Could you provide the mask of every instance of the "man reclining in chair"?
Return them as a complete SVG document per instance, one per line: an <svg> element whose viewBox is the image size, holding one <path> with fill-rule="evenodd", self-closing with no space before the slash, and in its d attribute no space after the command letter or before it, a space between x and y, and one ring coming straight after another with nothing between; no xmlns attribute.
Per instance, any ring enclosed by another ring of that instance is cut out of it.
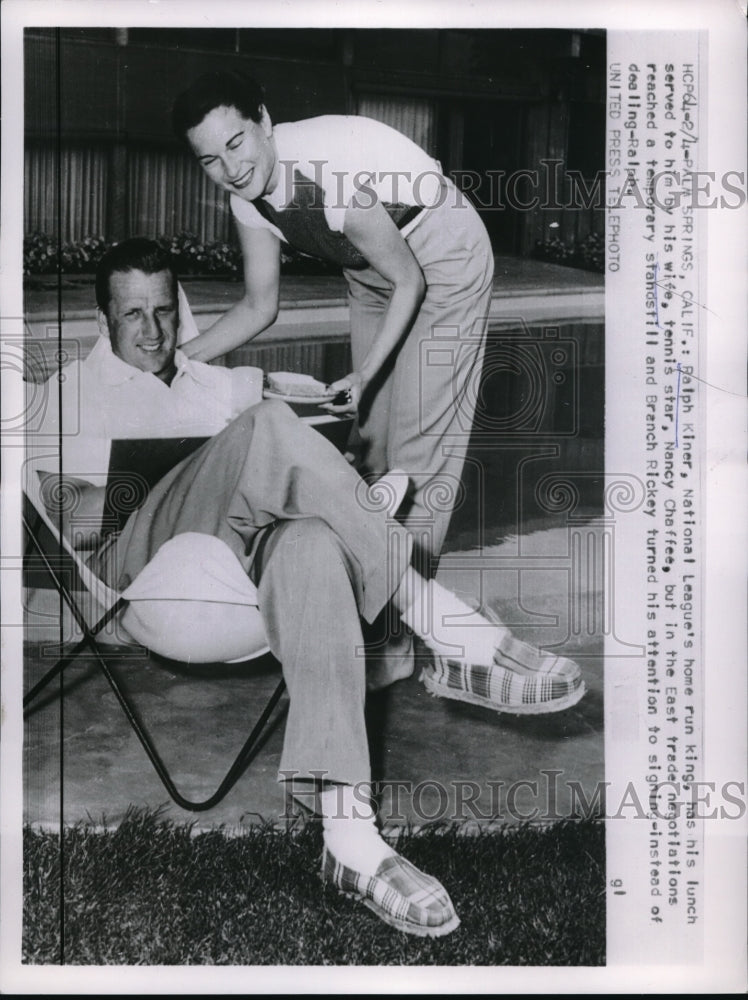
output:
<svg viewBox="0 0 748 1000"><path fill-rule="evenodd" d="M382 839L360 792L371 780L364 714L366 687L361 620L372 621L388 602L436 655L422 678L431 692L516 714L558 711L577 702L585 691L578 667L569 660L545 655L513 638L508 630L486 620L432 580L429 584L410 567L411 538L389 514L363 502L362 481L334 446L305 424L283 402L262 400L261 373L255 369L229 370L188 360L176 347L178 323L177 278L169 256L153 241L133 239L116 246L101 262L95 281L103 335L80 369L63 384L63 412L80 416L81 437L154 437L208 433L214 436L158 482L121 531L96 547L91 561L100 578L122 592L169 542L176 551L172 580L166 572L163 587L177 597L198 596L205 540L228 552L255 584L267 642L281 664L290 698L280 773L319 782L318 806L323 822L323 880L363 900L390 925L412 934L438 936L450 932L460 923L447 893L437 880L415 869ZM64 474L79 491L79 507L96 521L104 509L103 467L94 468L97 446L83 450L89 467L73 469L62 455ZM233 650L221 647L225 630L202 619L189 602L181 642L214 640L212 660L228 659ZM51 407L46 433L52 430L57 407Z"/></svg>

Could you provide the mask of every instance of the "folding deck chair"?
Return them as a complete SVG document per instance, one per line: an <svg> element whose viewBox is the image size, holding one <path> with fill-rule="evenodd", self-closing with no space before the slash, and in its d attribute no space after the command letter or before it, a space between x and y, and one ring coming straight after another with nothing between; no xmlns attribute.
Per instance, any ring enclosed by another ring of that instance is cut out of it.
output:
<svg viewBox="0 0 748 1000"><path fill-rule="evenodd" d="M27 554L33 549L39 556L45 571L66 603L82 633L82 638L28 691L23 701L25 718L39 694L86 648L90 649L166 790L176 804L189 811L206 811L219 803L233 786L258 750L269 721L285 690L285 682L281 678L245 742L214 793L203 801L190 800L180 793L121 685L107 663L98 637L109 624L127 615L128 611L160 601L161 608L164 603L153 590L153 569L165 545L126 590L120 593L105 585L91 570L84 557L56 527L47 514L36 472L28 465L24 496L23 522L28 538ZM232 605L240 609L246 635L245 650L223 662L243 662L258 658L269 652L257 601L256 589L228 548L215 538L207 556L218 575L228 580ZM127 631L134 641L154 653L175 660L171 644L158 623L141 620L135 614L127 623ZM407 490L407 475L395 470L376 483L377 496L393 517ZM307 414L301 417L340 448L347 437L344 421L328 416ZM178 287L180 322L178 343L182 345L199 334L188 299L180 283ZM79 583L102 612L93 624L89 623L74 594L75 582ZM55 552L52 559L39 538L41 525L49 532ZM66 584L62 566L66 561L73 572L73 586Z"/></svg>
<svg viewBox="0 0 748 1000"><path fill-rule="evenodd" d="M186 536L178 536L165 544L127 589L120 593L103 583L85 562L84 553L77 551L63 532L59 531L47 513L36 472L30 468L24 494L23 523L28 537L27 554L33 549L40 557L43 568L66 603L82 633L82 638L28 691L23 700L25 718L39 694L86 648L90 649L167 792L176 804L188 811L206 811L219 803L233 786L256 753L269 721L285 690L285 681L280 680L235 759L213 794L201 801L190 800L178 790L127 695L110 667L98 637L107 625L126 615L128 609L166 603L152 589L150 577L158 578L159 572L150 573L165 548ZM228 579L235 594L230 602L240 609L242 621L247 620L243 654L225 662L244 662L269 653L254 586L226 545L218 540L202 536L212 548L207 555L220 575ZM175 659L168 634L163 634L163 646L160 641L160 630L140 614L126 618L126 631L136 643L146 646L152 652ZM407 489L407 475L394 471L373 484L372 494L393 517ZM93 624L89 623L75 595L76 581L103 611ZM56 550L52 557L39 536L45 528ZM65 582L71 568L71 583Z"/></svg>
<svg viewBox="0 0 748 1000"><path fill-rule="evenodd" d="M23 523L27 534L27 555L33 550L39 556L42 566L67 605L83 637L50 668L23 698L25 718L38 695L86 648L90 649L168 794L181 808L192 811L205 811L219 803L235 783L252 758L271 716L285 689L285 681L280 680L243 745L214 793L202 801L190 800L178 790L121 684L107 662L107 657L98 637L108 624L123 616L128 607L138 602L152 602L159 597L148 593L148 582L141 573L126 590L120 593L104 584L85 562L84 556L54 524L47 513L36 472L31 468L24 491ZM269 652L257 604L256 590L228 548L224 546L225 552L214 546L210 555L219 561L227 557L218 572L228 572L236 594L233 602L248 619L246 653L231 662L255 659ZM164 636L164 645L160 648L156 629L144 627L136 615L127 620L127 633L135 643L145 645L155 654L170 655L169 636ZM76 596L77 583L103 611L94 623L90 624ZM40 537L43 527L55 551L50 553ZM142 573L153 567L163 547Z"/></svg>

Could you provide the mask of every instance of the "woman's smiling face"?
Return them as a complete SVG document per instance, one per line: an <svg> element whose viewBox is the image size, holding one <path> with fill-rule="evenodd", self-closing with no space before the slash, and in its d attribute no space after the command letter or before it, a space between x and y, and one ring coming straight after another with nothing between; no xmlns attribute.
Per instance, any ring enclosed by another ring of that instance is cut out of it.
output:
<svg viewBox="0 0 748 1000"><path fill-rule="evenodd" d="M210 179L221 188L247 201L251 201L273 190L277 183L278 165L272 134L272 123L263 107L260 123L244 118L236 108L222 105L211 110L198 125L188 130L187 138L200 164Z"/></svg>

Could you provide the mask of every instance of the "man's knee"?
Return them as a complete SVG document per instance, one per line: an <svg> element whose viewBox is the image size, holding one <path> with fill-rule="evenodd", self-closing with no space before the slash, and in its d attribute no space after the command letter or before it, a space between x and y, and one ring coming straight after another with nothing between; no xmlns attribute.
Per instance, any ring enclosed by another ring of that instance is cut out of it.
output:
<svg viewBox="0 0 748 1000"><path fill-rule="evenodd" d="M309 517L285 521L276 529L278 546L284 549L299 561L312 566L324 566L341 555L343 550L342 544L338 536L323 519L316 517Z"/></svg>
<svg viewBox="0 0 748 1000"><path fill-rule="evenodd" d="M281 400L265 399L259 403L252 407L247 412L252 414L255 423L272 425L294 423L298 422L298 418L289 405Z"/></svg>
<svg viewBox="0 0 748 1000"><path fill-rule="evenodd" d="M214 446L219 446L224 450L228 448L237 461L241 461L253 446L259 448L264 438L268 439L271 447L276 450L277 442L289 436L288 423L297 419L292 410L282 401L264 400L248 408L232 420L213 440Z"/></svg>
<svg viewBox="0 0 748 1000"><path fill-rule="evenodd" d="M255 426L266 425L284 424L298 419L291 408L281 400L266 399L249 407L236 417L228 427L227 430L243 428L248 429Z"/></svg>

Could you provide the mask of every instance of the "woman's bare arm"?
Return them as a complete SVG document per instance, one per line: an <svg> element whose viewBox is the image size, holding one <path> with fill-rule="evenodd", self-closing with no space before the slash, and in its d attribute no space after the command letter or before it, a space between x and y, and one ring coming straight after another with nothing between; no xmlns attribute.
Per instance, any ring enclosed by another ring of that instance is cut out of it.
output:
<svg viewBox="0 0 748 1000"><path fill-rule="evenodd" d="M333 384L334 389L351 389L351 405L327 407L334 413L355 412L362 391L374 377L408 330L425 296L426 284L421 268L406 241L380 202L357 202L355 198L346 211L343 232L378 273L393 284L393 290L378 331L359 370Z"/></svg>
<svg viewBox="0 0 748 1000"><path fill-rule="evenodd" d="M273 323L277 317L279 300L280 264L280 241L276 235L268 230L251 228L237 223L239 238L243 257L244 293L242 299L233 306L211 327L182 347L185 354L199 361L208 362L251 340Z"/></svg>

